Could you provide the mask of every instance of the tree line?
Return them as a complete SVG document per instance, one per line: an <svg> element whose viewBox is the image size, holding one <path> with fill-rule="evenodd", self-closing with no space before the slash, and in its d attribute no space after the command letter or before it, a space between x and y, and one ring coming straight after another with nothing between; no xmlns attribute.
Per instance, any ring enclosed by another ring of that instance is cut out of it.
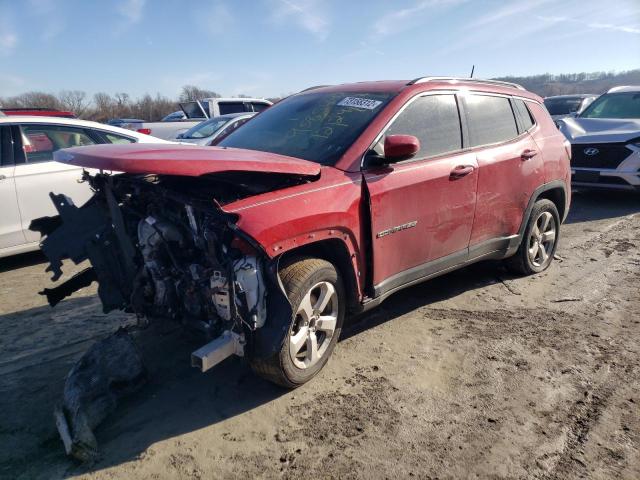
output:
<svg viewBox="0 0 640 480"><path fill-rule="evenodd" d="M170 113L180 109L177 103L211 97L221 97L217 92L192 85L184 85L177 99L172 99L158 93L154 96L147 94L135 99L125 92L111 94L99 92L91 96L80 90L65 90L57 94L38 91L32 91L10 97L0 98L0 105L4 108L47 108L73 111L79 118L104 122L113 118L137 118L149 121L158 121ZM602 72L559 74L545 74L521 77L509 76L495 79L519 83L527 89L541 96L546 96L577 93L591 93L600 94L617 85L640 85L640 69L615 73L611 72ZM268 98L274 102L280 98Z"/></svg>
<svg viewBox="0 0 640 480"><path fill-rule="evenodd" d="M525 88L543 97L557 95L583 93L602 94L612 87L622 85L640 85L640 69L618 72L599 72L563 74L547 74L519 77L511 76L496 78L496 80L500 80L514 82L520 84Z"/></svg>
<svg viewBox="0 0 640 480"><path fill-rule="evenodd" d="M158 93L154 96L146 94L138 98L133 98L125 92L120 92L113 95L102 92L95 93L92 97L82 90L65 90L56 94L38 91L32 91L10 97L0 98L0 107L5 108L45 108L72 111L77 117L102 122L115 118L135 118L150 121L158 121L170 113L179 110L178 102L183 102L212 97L217 98L221 96L219 93L192 85L184 85L177 99L172 99ZM243 98L247 95L238 95Z"/></svg>

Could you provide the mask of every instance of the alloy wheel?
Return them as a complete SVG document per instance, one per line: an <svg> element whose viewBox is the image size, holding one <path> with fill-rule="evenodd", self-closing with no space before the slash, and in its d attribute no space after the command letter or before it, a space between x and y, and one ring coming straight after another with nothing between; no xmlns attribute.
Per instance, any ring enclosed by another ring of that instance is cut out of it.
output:
<svg viewBox="0 0 640 480"><path fill-rule="evenodd" d="M333 284L324 280L316 284L304 295L296 313L296 317L290 333L289 342L289 350L292 361L297 368L304 369L310 368L322 358L330 344L337 325L339 309L338 304L338 294Z"/></svg>
<svg viewBox="0 0 640 480"><path fill-rule="evenodd" d="M543 211L537 218L531 231L529 239L528 254L529 259L532 265L536 267L542 267L552 260L550 257L553 251L557 234L555 221L552 214L547 211Z"/></svg>

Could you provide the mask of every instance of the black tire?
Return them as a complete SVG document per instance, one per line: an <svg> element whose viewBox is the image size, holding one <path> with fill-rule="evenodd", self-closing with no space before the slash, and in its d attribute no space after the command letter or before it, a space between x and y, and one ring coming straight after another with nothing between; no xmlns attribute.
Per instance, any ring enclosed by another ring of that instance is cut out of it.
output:
<svg viewBox="0 0 640 480"><path fill-rule="evenodd" d="M536 201L533 207L519 247L516 253L512 257L505 259L505 264L510 271L519 275L529 275L542 272L549 267L552 262L558 243L560 231L560 218L556 207L554 203L546 198ZM545 253L547 257L544 262L537 262L532 260L529 249L533 247L535 240L532 233L537 223L545 213L550 214L555 232L553 244L549 244L549 249L542 246L538 248L545 248Z"/></svg>
<svg viewBox="0 0 640 480"><path fill-rule="evenodd" d="M336 344L340 335L345 315L346 298L343 283L337 270L331 263L321 259L313 258L298 258L280 268L279 275L293 309L291 322L287 336L280 350L267 359L248 359L252 369L260 376L273 383L289 388L295 388L309 381L324 367ZM299 326L301 319L297 312L304 297L313 287L322 282L328 282L333 286L337 295L337 317L336 326L330 339L324 338L328 343L324 352L317 362L311 366L304 368L300 368L295 364L290 351L290 340L292 335Z"/></svg>

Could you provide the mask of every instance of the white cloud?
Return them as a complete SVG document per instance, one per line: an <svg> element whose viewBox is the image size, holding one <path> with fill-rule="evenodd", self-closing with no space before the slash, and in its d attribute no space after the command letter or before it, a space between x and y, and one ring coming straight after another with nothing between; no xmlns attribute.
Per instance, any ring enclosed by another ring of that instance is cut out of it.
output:
<svg viewBox="0 0 640 480"><path fill-rule="evenodd" d="M60 14L60 8L56 9L56 6L53 0L29 0L28 4L29 6L28 12L33 15L38 17L43 22L41 27L39 29L41 38L46 41L50 41L62 33L63 33L66 28L66 23Z"/></svg>
<svg viewBox="0 0 640 480"><path fill-rule="evenodd" d="M324 4L317 0L277 0L277 2L273 3L274 7L272 10L272 20L278 23L282 23L286 21L291 20L299 27L313 35L319 40L326 40L331 26L324 8Z"/></svg>
<svg viewBox="0 0 640 480"><path fill-rule="evenodd" d="M398 10L395 9L391 12L379 18L373 25L373 30L376 36L385 36L407 30L416 27L421 24L422 19L422 15L432 13L441 9L454 6L469 0L422 0L417 2L411 7Z"/></svg>
<svg viewBox="0 0 640 480"><path fill-rule="evenodd" d="M194 15L196 21L208 34L217 35L229 32L234 24L234 18L232 14L225 4L221 2L216 2L207 9L196 9L193 15Z"/></svg>
<svg viewBox="0 0 640 480"><path fill-rule="evenodd" d="M554 0L526 0L513 3L507 4L502 7L484 15L472 22L472 26L480 26L500 22L505 20L507 21L515 16L521 16L526 13Z"/></svg>
<svg viewBox="0 0 640 480"><path fill-rule="evenodd" d="M123 17L128 24L133 24L137 23L142 19L144 6L145 6L146 0L123 0L116 6L116 10L119 15Z"/></svg>
<svg viewBox="0 0 640 480"><path fill-rule="evenodd" d="M18 41L17 35L12 32L8 31L0 31L0 54L7 55L11 54L17 45Z"/></svg>
<svg viewBox="0 0 640 480"><path fill-rule="evenodd" d="M576 19L564 16L536 16L537 19L550 23L561 23L566 24L570 23L576 25L592 30L606 30L625 33L636 34L640 34L640 28L631 26L607 23L594 22Z"/></svg>

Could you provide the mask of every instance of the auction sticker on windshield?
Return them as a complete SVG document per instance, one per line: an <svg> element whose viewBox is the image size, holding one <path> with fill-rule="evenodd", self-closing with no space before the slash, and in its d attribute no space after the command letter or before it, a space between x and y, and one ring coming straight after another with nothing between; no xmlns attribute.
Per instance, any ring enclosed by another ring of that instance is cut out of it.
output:
<svg viewBox="0 0 640 480"><path fill-rule="evenodd" d="M368 109L372 110L379 106L382 102L381 101L364 98L350 97L346 97L336 105L340 106L361 108Z"/></svg>

